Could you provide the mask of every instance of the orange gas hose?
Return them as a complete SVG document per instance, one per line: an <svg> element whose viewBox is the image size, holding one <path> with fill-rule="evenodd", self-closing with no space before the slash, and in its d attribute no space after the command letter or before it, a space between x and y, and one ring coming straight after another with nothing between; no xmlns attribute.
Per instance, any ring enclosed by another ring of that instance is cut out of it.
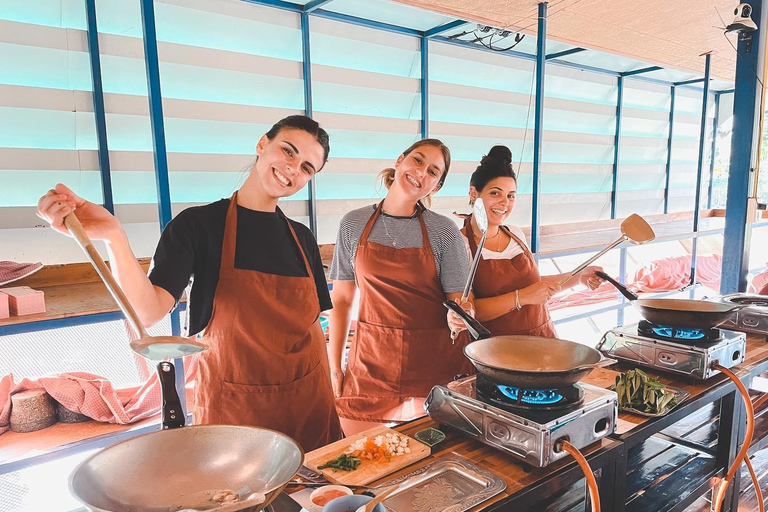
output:
<svg viewBox="0 0 768 512"><path fill-rule="evenodd" d="M574 458L581 468L586 478L587 484L589 491L592 512L600 512L600 503L597 483L593 473L586 459L577 448L576 448L567 441L562 441L562 448L570 454Z"/></svg>
<svg viewBox="0 0 768 512"><path fill-rule="evenodd" d="M744 461L748 469L750 476L755 487L758 499L759 512L764 512L764 505L760 489L759 488L759 482L749 457L746 457Z"/></svg>
<svg viewBox="0 0 768 512"><path fill-rule="evenodd" d="M747 390L738 377L728 369L717 364L713 364L712 368L718 370L732 380L736 386L744 401L747 414L746 422L747 422L745 437L742 446L728 471L724 480L720 485L716 493L714 503L714 512L720 512L725 497L726 491L729 485L740 465L747 457L747 453L750 446L754 431L754 409ZM758 501L762 503L762 495L758 483L755 481L755 489L758 497Z"/></svg>

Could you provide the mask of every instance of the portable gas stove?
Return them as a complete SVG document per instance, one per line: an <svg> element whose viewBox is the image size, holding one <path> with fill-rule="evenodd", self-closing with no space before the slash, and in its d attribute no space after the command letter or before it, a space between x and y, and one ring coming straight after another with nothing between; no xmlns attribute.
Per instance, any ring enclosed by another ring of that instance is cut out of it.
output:
<svg viewBox="0 0 768 512"><path fill-rule="evenodd" d="M495 383L481 373L452 383L447 386L435 386L428 397L425 406L428 414L435 422L453 427L485 444L498 448L533 466L542 467L567 456L567 452L557 447L558 442L566 440L579 449L594 443L614 431L617 418L617 396L615 392L582 383L563 389L539 390L523 390Z"/></svg>
<svg viewBox="0 0 768 512"><path fill-rule="evenodd" d="M685 375L703 381L720 372L711 368L712 364L716 362L728 369L744 361L746 349L746 337L744 333L715 328L707 329L681 329L655 325L643 320L639 323L615 328L606 332L597 347L606 356L658 370Z"/></svg>
<svg viewBox="0 0 768 512"><path fill-rule="evenodd" d="M742 293L736 293L712 298L713 301L729 304L746 304L750 307L733 312L732 316L721 326L742 331L751 332L764 335L768 335L768 296Z"/></svg>

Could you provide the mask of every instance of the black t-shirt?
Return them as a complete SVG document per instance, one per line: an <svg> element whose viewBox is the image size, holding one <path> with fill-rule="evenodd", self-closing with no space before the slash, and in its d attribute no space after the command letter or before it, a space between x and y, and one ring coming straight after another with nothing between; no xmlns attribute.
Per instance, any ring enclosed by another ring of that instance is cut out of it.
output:
<svg viewBox="0 0 768 512"><path fill-rule="evenodd" d="M190 335L198 333L205 328L211 318L215 293L219 278L226 217L230 200L223 199L214 203L184 210L167 225L162 234L154 256L149 278L152 283L165 289L178 301L192 279L188 307L188 326ZM287 224L277 212L261 212L237 206L237 234L235 256L235 268L283 276L306 277L307 272L301 253L292 236ZM332 305L318 246L312 232L302 224L289 219L312 269L317 290L321 311L331 309ZM270 296L262 300L274 300Z"/></svg>

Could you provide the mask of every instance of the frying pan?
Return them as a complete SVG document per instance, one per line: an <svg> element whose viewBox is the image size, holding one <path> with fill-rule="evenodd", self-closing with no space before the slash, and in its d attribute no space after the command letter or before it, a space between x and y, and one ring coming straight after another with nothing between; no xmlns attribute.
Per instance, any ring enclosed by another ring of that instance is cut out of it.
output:
<svg viewBox="0 0 768 512"><path fill-rule="evenodd" d="M182 415L174 413L180 405L174 385L175 377L172 363L164 362L158 365L163 396L163 430L142 435L111 445L85 460L71 474L69 484L71 494L92 510L98 512L161 512L195 510L206 510L211 512L260 511L276 498L301 467L304 459L304 451L293 439L281 433L263 428L223 425L203 425L180 428L184 423ZM230 490L239 493L240 501L218 507L210 499L212 491Z"/></svg>
<svg viewBox="0 0 768 512"><path fill-rule="evenodd" d="M530 389L550 389L570 386L581 380L595 368L609 365L617 362L612 359L604 358L599 351L591 347L570 341L536 336L526 336L506 335L476 341L467 345L464 350L466 356L479 372L501 384Z"/></svg>
<svg viewBox="0 0 768 512"><path fill-rule="evenodd" d="M127 298L102 258L91 242L78 218L73 211L65 217L64 222L70 233L84 252L102 280L137 335L139 339L131 341L130 346L135 352L149 359L159 360L177 358L205 350L209 347L195 340L176 336L150 336L147 332Z"/></svg>
<svg viewBox="0 0 768 512"><path fill-rule="evenodd" d="M743 304L726 304L700 300L684 299L641 299L633 292L613 278L602 272L596 272L596 275L614 285L633 305L647 321L659 325L687 329L705 329L719 326L727 320L733 312L748 307Z"/></svg>

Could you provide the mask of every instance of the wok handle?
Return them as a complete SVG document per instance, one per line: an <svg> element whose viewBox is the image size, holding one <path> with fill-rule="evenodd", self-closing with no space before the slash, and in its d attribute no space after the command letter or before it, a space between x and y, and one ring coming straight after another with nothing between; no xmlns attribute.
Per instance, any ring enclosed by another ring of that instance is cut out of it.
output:
<svg viewBox="0 0 768 512"><path fill-rule="evenodd" d="M601 271L596 271L595 275L609 282L618 289L621 294L625 296L628 300L633 301L639 299L638 295L633 292L613 278Z"/></svg>
<svg viewBox="0 0 768 512"><path fill-rule="evenodd" d="M446 308L451 310L459 316L464 322L470 334L475 340L489 338L491 333L488 329L484 327L481 323L471 316L453 300L447 300L442 303Z"/></svg>
<svg viewBox="0 0 768 512"><path fill-rule="evenodd" d="M175 385L175 367L170 361L164 361L156 365L161 387L162 399L162 430L183 427L185 423L184 415L180 400Z"/></svg>
<svg viewBox="0 0 768 512"><path fill-rule="evenodd" d="M610 358L603 357L601 360L593 364L587 364L574 369L575 371L582 370L592 369L604 367L612 365L618 362L617 360Z"/></svg>

